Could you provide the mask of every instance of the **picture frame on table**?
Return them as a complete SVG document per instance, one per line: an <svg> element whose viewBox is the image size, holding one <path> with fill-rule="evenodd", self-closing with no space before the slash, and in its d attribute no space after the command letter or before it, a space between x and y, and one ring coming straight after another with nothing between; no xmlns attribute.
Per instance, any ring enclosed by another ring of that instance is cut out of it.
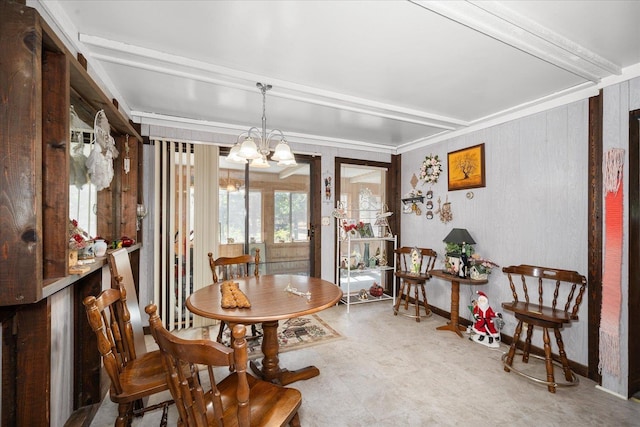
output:
<svg viewBox="0 0 640 427"><path fill-rule="evenodd" d="M371 224L372 223L364 223L363 227L360 233L360 237L363 238L371 238L375 237L373 232L373 228Z"/></svg>
<svg viewBox="0 0 640 427"><path fill-rule="evenodd" d="M448 175L448 190L450 191L486 187L485 172L485 158L484 143L448 153L447 157L448 165L447 169Z"/></svg>

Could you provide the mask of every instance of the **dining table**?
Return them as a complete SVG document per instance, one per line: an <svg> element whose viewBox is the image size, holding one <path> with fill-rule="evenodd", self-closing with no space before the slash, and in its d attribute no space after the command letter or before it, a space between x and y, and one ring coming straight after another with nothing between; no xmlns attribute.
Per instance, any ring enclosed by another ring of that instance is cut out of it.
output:
<svg viewBox="0 0 640 427"><path fill-rule="evenodd" d="M249 308L222 308L221 283L211 284L196 291L187 298L186 305L191 312L202 317L224 321L232 328L237 324L249 325L261 323L263 331L261 349L264 356L262 362L251 361L250 365L253 372L261 378L282 385L286 385L296 381L308 379L319 375L319 369L313 365L295 370L288 370L279 365L279 346L277 333L278 321L308 315L321 311L337 304L343 295L339 286L319 278L299 275L281 274L272 274L231 279L246 296L250 303Z"/></svg>

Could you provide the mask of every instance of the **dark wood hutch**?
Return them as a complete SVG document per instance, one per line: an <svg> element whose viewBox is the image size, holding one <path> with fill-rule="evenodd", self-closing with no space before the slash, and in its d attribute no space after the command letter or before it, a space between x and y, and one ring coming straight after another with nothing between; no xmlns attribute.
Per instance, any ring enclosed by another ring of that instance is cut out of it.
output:
<svg viewBox="0 0 640 427"><path fill-rule="evenodd" d="M124 235L142 238L136 230L136 209L142 173L140 152L142 141L138 128L119 111L117 100L109 99L89 75L84 58L71 53L37 12L19 2L0 0L0 164L2 171L0 175L0 321L2 325L2 409L1 425L47 426L58 422L51 419L53 401L52 386L52 348L59 345L52 341L52 331L71 335L72 347L65 360L54 359L67 367L61 370L70 374L62 379L69 383L67 400L72 402L73 410L100 402L109 383L101 380L100 360L93 334L89 328L82 302L86 295L99 293L109 283L102 284L104 260L94 263L90 271L80 275L69 275L68 270L68 248L70 140L70 104L87 123L93 123L93 116L101 109L105 111L119 152L124 153L124 144L128 140L131 169L125 180L131 185L123 186L124 174L121 154L114 162L114 178L110 187L98 192L98 234L110 240ZM52 309L63 298L63 307L70 307L72 323L62 325L52 322ZM130 252L134 278L138 282L139 252L135 245Z"/></svg>

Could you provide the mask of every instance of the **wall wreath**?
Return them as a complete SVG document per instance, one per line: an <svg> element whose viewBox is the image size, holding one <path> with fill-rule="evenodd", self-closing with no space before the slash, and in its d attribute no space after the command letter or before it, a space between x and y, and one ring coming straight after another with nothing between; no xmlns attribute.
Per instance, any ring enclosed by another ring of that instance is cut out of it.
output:
<svg viewBox="0 0 640 427"><path fill-rule="evenodd" d="M441 162L437 156L430 155L426 156L421 166L419 175L419 179L423 181L423 184L433 184L437 183L439 177L442 172L442 166Z"/></svg>

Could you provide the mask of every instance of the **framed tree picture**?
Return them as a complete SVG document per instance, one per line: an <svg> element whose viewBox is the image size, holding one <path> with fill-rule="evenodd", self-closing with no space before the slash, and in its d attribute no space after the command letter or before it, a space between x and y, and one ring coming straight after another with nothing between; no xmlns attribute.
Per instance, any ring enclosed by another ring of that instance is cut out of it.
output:
<svg viewBox="0 0 640 427"><path fill-rule="evenodd" d="M447 159L448 161L448 190L451 191L474 188L485 187L485 162L484 143L448 153Z"/></svg>

